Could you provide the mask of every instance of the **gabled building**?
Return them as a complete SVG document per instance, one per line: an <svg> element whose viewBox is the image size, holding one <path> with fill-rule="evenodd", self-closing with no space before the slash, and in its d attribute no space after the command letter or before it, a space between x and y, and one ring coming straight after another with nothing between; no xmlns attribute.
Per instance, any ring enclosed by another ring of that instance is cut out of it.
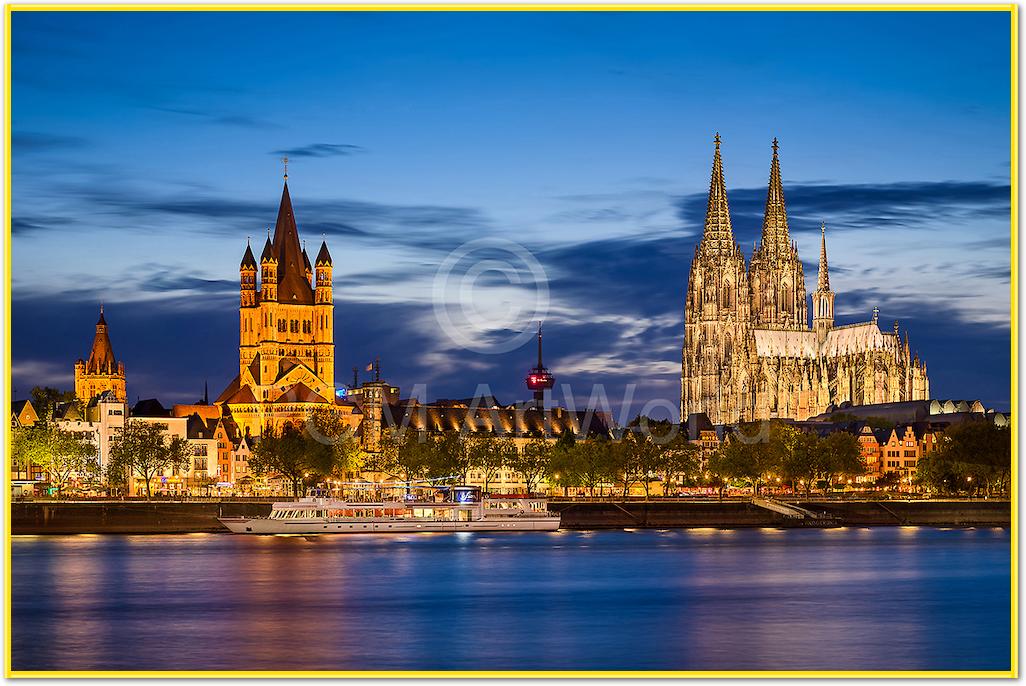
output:
<svg viewBox="0 0 1026 686"><path fill-rule="evenodd" d="M39 419L38 415L30 400L12 401L11 412L11 428L27 427L35 424Z"/></svg>

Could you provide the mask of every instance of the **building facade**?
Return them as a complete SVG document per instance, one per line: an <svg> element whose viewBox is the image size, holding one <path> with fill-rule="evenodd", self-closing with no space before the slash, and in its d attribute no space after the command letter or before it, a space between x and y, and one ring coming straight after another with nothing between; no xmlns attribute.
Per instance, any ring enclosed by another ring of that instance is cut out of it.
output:
<svg viewBox="0 0 1026 686"><path fill-rule="evenodd" d="M684 315L685 329L682 356L681 419L704 412L715 425L772 418L807 419L843 402L858 405L928 399L929 385L925 363L911 354L907 331L902 341L897 321L892 331L880 330L876 308L871 321L837 326L834 321L834 293L830 288L824 225L821 230L821 248L817 286L811 297L811 326L803 269L795 243L790 237L780 169L777 140L773 141L773 155L761 237L749 265L733 234L719 141L717 134L703 236L695 251L690 270Z"/></svg>
<svg viewBox="0 0 1026 686"><path fill-rule="evenodd" d="M341 415L348 424L357 426L360 418L354 415L355 405L337 400L334 387L334 330L332 284L332 260L325 241L321 245L313 265L300 241L286 177L273 236L268 235L258 264L248 244L240 266L240 317L239 374L214 402L227 410L244 434L259 435L265 430L280 431L287 423L299 428L314 411L323 410Z"/></svg>
<svg viewBox="0 0 1026 686"><path fill-rule="evenodd" d="M111 391L119 402L127 402L125 371L123 363L116 360L112 347L102 305L90 354L87 360L80 359L74 364L75 387L75 396L85 404L105 391Z"/></svg>

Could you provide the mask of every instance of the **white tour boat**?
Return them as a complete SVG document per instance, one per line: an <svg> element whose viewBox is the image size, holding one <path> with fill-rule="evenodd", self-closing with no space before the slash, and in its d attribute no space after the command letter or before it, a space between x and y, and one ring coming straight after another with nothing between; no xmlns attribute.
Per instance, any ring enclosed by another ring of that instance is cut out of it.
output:
<svg viewBox="0 0 1026 686"><path fill-rule="evenodd" d="M266 517L218 517L219 521L233 533L250 534L398 533L476 531L554 531L560 528L560 515L548 513L545 499L525 498L484 498L477 487L453 487L443 500L419 500L364 502L344 501L319 497L305 497L297 501L273 503L270 515Z"/></svg>

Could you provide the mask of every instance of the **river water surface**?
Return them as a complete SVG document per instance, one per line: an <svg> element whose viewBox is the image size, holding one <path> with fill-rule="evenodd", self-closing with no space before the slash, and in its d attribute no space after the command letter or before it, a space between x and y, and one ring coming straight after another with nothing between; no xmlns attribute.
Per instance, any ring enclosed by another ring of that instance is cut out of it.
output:
<svg viewBox="0 0 1026 686"><path fill-rule="evenodd" d="M12 545L12 666L14 670L191 670L691 669L1009 669L1010 642L1010 541L1006 529L902 528L667 530L479 534L353 535L309 537L254 537L225 535L14 537Z"/></svg>

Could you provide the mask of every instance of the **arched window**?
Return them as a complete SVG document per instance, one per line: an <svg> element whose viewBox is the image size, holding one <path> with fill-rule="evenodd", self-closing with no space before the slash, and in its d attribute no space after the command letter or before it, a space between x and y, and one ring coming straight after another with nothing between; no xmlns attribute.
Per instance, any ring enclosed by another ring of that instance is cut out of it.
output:
<svg viewBox="0 0 1026 686"><path fill-rule="evenodd" d="M784 284L781 289L780 304L781 310L786 312L791 310L793 306L791 294L791 289L789 284Z"/></svg>
<svg viewBox="0 0 1026 686"><path fill-rule="evenodd" d="M733 289L732 284L728 281L724 281L721 296L721 306L724 308L731 308L733 305Z"/></svg>

